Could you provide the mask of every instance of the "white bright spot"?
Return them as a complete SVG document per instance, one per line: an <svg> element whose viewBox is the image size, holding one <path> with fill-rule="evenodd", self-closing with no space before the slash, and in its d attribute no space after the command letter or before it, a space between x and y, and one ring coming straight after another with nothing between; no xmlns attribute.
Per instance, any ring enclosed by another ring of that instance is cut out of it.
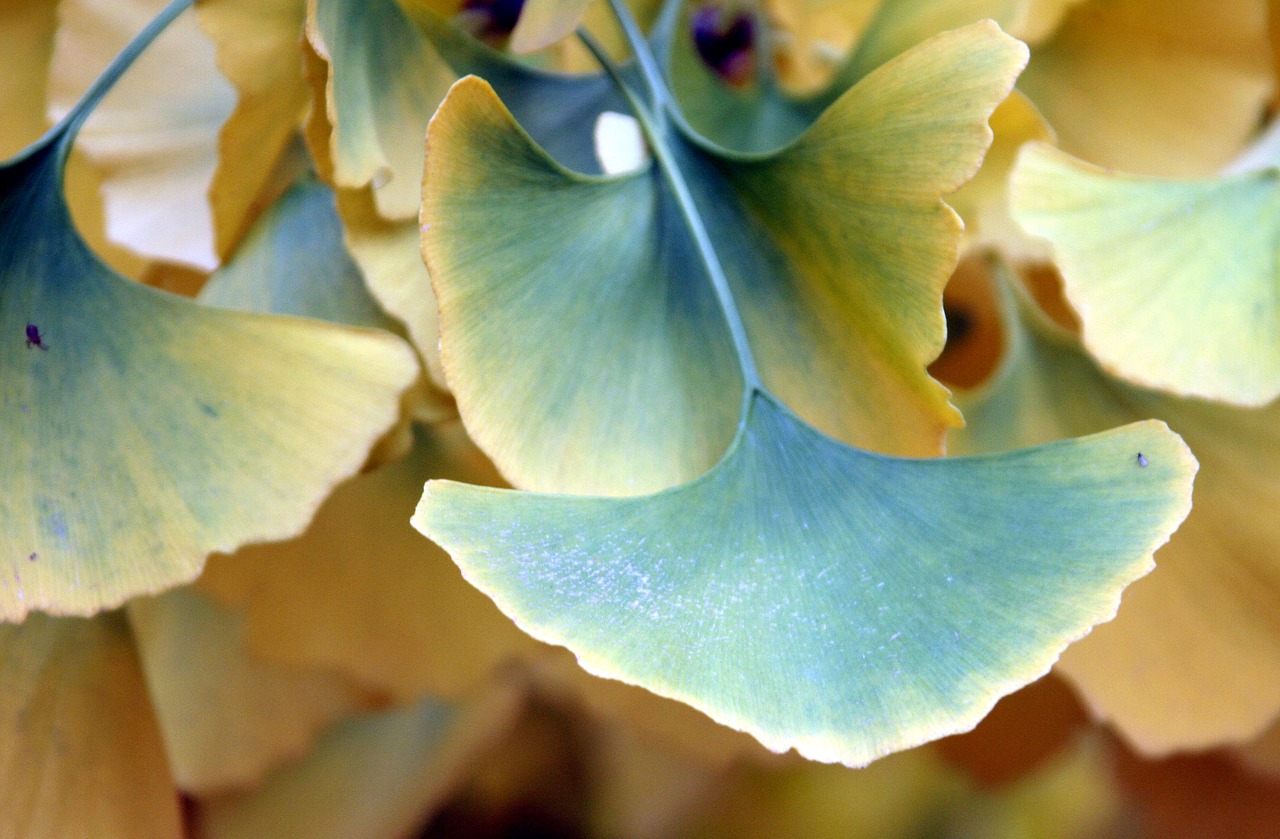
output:
<svg viewBox="0 0 1280 839"><path fill-rule="evenodd" d="M598 118L594 131L594 146L597 159L606 174L615 175L636 171L646 165L651 157L638 121L632 116L606 110Z"/></svg>

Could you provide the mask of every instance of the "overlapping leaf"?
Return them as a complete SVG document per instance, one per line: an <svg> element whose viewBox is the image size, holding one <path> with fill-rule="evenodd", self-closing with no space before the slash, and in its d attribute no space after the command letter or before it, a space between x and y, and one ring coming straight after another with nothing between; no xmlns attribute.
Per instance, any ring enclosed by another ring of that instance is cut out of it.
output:
<svg viewBox="0 0 1280 839"><path fill-rule="evenodd" d="M154 598L141 598L130 603L128 612L150 693L176 782L186 792L200 794L252 787L272 768L302 756L322 729L361 705L356 691L331 673L278 666L254 659L244 639L244 617L218 606L192 588L181 588Z"/></svg>
<svg viewBox="0 0 1280 839"><path fill-rule="evenodd" d="M108 236L151 258L163 258L209 270L219 264L214 245L213 216L207 195L216 165L217 133L234 106L233 90L216 68L213 48L192 16L178 19L166 36L158 40L88 121L78 141L103 173ZM165 0L124 0L106 4L83 0L68 0L59 5L60 20L51 83L51 113L56 120L66 114L121 47L166 5Z"/></svg>
<svg viewBox="0 0 1280 839"><path fill-rule="evenodd" d="M682 212L701 214L730 279L724 291L746 310L751 347L763 361L764 384L812 411L796 380L834 387L840 378L812 361L794 335L817 321L824 341L838 341L837 323L873 342L844 345L844 373L871 394L861 407L891 411L904 402L903 389L862 374L861 365L911 382L929 331L910 309L933 294L928 278L955 253L914 251L907 230L946 241L955 219L937 197L971 172L988 136L984 123L1020 62L1019 50L990 23L935 38L882 68L848 93L796 143L775 156L741 157L665 134L661 165L680 168L669 195L655 171L595 180L569 173L529 141L483 81L464 79L455 86L428 133L423 243L441 304L444 361L465 419L521 484L619 495L703 475L665 492L623 499L524 494L440 482L429 484L413 523L452 553L465 575L535 637L569 646L587 669L681 699L775 748L853 764L974 724L1000 695L1043 672L1067 643L1114 613L1120 589L1150 567L1150 555L1185 513L1193 461L1179 439L1153 424L1002 458L928 461L894 459L845 446L803 422L753 381L726 375L734 352L707 278L673 211L684 175L694 186ZM746 387L745 413L728 453L687 445L732 409ZM849 406L826 404L821 419L849 418ZM912 362L884 352L905 339Z"/></svg>
<svg viewBox="0 0 1280 839"><path fill-rule="evenodd" d="M69 836L92 836L104 839L178 839L182 834L177 795L128 630L117 614L88 619L59 619L37 614L20 626L0 626L0 769L0 835L7 839L62 839Z"/></svg>
<svg viewBox="0 0 1280 839"><path fill-rule="evenodd" d="M19 620L32 608L80 615L193 578L209 552L298 532L333 483L360 466L371 442L396 419L399 396L417 373L409 348L392 336L284 318L219 311L131 283L105 268L72 229L61 189L63 165L76 129L95 99L91 96L62 124L0 171L0 336L0 373L5 444L0 461L8 482L0 506L7 583L0 594L0 616Z"/></svg>
<svg viewBox="0 0 1280 839"><path fill-rule="evenodd" d="M429 484L414 525L448 549L467 577L535 637L572 647L588 671L633 682L692 704L724 723L747 730L773 749L795 748L810 758L854 764L975 724L1001 694L1040 675L1068 642L1114 614L1120 588L1150 569L1150 555L1186 512L1186 487L1195 465L1177 437L1150 425L999 459L898 461L847 448L809 429L765 395L755 396L747 425L728 456L701 480L656 495L629 499L576 498L482 489L449 483Z"/></svg>
<svg viewBox="0 0 1280 839"><path fill-rule="evenodd" d="M1064 278L1066 293L1082 319L1086 347L1111 371L1134 382L1176 393L1259 407L1280 395L1280 197L1274 168L1199 180L1173 180L1124 175L1096 168L1048 147L1036 146L1022 154L1013 179L1014 217L1030 232L1048 239Z"/></svg>
<svg viewBox="0 0 1280 839"><path fill-rule="evenodd" d="M217 253L225 259L256 216L258 202L274 168L300 124L308 102L300 45L305 13L305 0L209 0L198 5L199 21L216 47L217 66L236 88L238 101L218 133L218 165L209 188Z"/></svg>
<svg viewBox="0 0 1280 839"><path fill-rule="evenodd" d="M1237 154L1250 137L1275 84L1270 68L1266 0L1241 0L1229 3L1208 0L1087 0L1072 7L1051 37L1036 45L1033 58L1019 83L1057 132L1063 149L1098 165L1150 175L1193 177L1211 174Z"/></svg>
<svg viewBox="0 0 1280 839"><path fill-rule="evenodd" d="M1128 589L1119 616L1067 651L1058 668L1079 688L1095 712L1113 721L1127 739L1148 754L1203 747L1252 738L1280 712L1280 638L1273 608L1280 591L1280 534L1272 511L1279 502L1274 456L1279 449L1277 409L1250 410L1179 398L1126 385L1101 372L1075 340L1026 305L1007 319L1007 356L991 385L960 400L969 424L949 437L951 450L959 453L998 451L1092 432L1143 417L1161 417L1186 438L1203 466L1196 484L1194 510L1171 542L1157 553L1157 571Z"/></svg>

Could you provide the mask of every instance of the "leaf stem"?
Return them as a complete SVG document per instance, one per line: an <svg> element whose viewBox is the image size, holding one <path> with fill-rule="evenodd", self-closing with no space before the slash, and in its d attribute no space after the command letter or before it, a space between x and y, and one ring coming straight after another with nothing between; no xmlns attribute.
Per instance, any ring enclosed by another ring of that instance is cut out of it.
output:
<svg viewBox="0 0 1280 839"><path fill-rule="evenodd" d="M608 0L611 9L639 65L652 99L654 114L659 120L659 124L665 124L665 113L671 99L662 71L644 36L624 0ZM598 60L603 59L608 62L607 53L599 52L588 44ZM579 32L580 38L586 30L580 28Z"/></svg>
<svg viewBox="0 0 1280 839"><path fill-rule="evenodd" d="M126 45L63 118L45 135L44 142L54 140L59 143L59 156L64 160L70 151L73 141L87 118L124 73L174 19L192 5L196 0L173 0Z"/></svg>
<svg viewBox="0 0 1280 839"><path fill-rule="evenodd" d="M576 34L614 82L633 110L660 170L671 189L711 281L738 357L745 388L744 405L749 402L753 391L764 389L749 342L745 325L735 301L726 275L686 180L665 139L665 132L659 130L649 109L625 83L616 65L590 33L580 28ZM647 61L656 69L656 61L625 6L619 6L619 0L609 0L643 69ZM662 108L672 100L661 75L651 75L647 69L644 74L648 84L654 91L655 107Z"/></svg>

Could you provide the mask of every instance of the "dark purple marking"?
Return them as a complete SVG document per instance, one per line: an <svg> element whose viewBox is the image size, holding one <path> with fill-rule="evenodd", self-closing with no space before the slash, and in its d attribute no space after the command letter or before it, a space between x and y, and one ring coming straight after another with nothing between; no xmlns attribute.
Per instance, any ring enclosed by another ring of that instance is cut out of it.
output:
<svg viewBox="0 0 1280 839"><path fill-rule="evenodd" d="M524 0L465 0L458 16L461 27L478 39L490 42L502 41L509 37L517 23L524 4Z"/></svg>
<svg viewBox="0 0 1280 839"><path fill-rule="evenodd" d="M28 561L34 562L38 560L38 553L32 552L28 557Z"/></svg>
<svg viewBox="0 0 1280 839"><path fill-rule="evenodd" d="M748 13L731 11L715 5L703 5L694 12L691 21L695 48L705 64L727 83L734 86L744 86L752 81L755 69L756 26L754 18Z"/></svg>
<svg viewBox="0 0 1280 839"><path fill-rule="evenodd" d="M44 340L37 325L33 323L27 323L25 330L27 348L34 346L42 350L47 350L48 346L44 342Z"/></svg>
<svg viewBox="0 0 1280 839"><path fill-rule="evenodd" d="M1148 466L1149 460L1140 452L1136 456L1137 463L1139 467L1144 467Z"/></svg>

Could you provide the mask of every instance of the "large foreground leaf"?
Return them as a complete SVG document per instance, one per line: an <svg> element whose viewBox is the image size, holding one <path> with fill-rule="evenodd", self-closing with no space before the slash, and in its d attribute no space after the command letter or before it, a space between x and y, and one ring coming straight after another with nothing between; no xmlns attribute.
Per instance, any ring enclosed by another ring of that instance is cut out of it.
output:
<svg viewBox="0 0 1280 839"><path fill-rule="evenodd" d="M948 438L952 451L959 453L999 451L1091 432L1144 417L1162 417L1189 442L1202 466L1196 482L1193 511L1173 539L1157 554L1157 570L1127 590L1119 616L1067 651L1058 669L1081 691L1095 713L1113 721L1130 742L1147 754L1206 747L1253 738L1280 713L1280 639L1274 607L1280 593L1280 527L1273 512L1279 503L1280 408L1246 409L1180 398L1123 384L1097 368L1074 337L1054 325L1029 304L1006 310L1007 355L988 387L961 397L968 424Z"/></svg>
<svg viewBox="0 0 1280 839"><path fill-rule="evenodd" d="M1178 438L1156 423L991 459L898 460L847 448L807 427L766 395L756 394L743 432L723 462L698 481L655 495L628 499L581 498L517 493L444 482L430 483L413 524L448 550L467 576L533 636L574 649L586 669L681 699L779 750L794 747L808 757L853 765L975 724L1001 695L1043 673L1067 644L1114 614L1121 589L1151 568L1151 555L1186 513L1194 460Z"/></svg>
<svg viewBox="0 0 1280 839"><path fill-rule="evenodd" d="M1280 395L1280 198L1275 169L1197 180L1171 180L1120 174L1094 167L1046 146L1029 147L1020 157L1012 184L1015 217L1029 232L1048 239L1063 276L1066 294L1081 317L1085 345L1109 370L1133 382L1179 394L1223 400L1241 405L1260 406Z"/></svg>
<svg viewBox="0 0 1280 839"><path fill-rule="evenodd" d="M400 394L412 381L418 368L407 346L390 335L271 316L224 312L131 283L107 269L75 233L62 194L62 168L76 130L95 100L91 96L62 124L0 171L0 381L4 381L0 466L8 481L0 502L0 542L3 546L6 584L0 592L0 618L19 620L31 609L83 615L193 578L209 552L297 533L334 483L360 466L371 444L396 418Z"/></svg>

